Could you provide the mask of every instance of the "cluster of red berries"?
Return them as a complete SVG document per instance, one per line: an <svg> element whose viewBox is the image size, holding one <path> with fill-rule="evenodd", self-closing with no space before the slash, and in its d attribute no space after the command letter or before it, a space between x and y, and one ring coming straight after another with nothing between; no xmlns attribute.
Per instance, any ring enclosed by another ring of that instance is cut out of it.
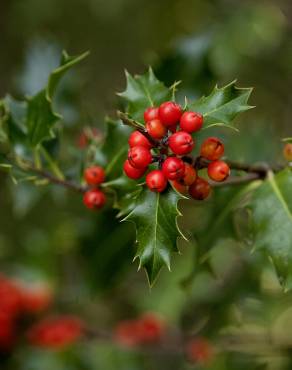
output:
<svg viewBox="0 0 292 370"><path fill-rule="evenodd" d="M169 181L180 192L185 193L188 191L191 196L196 199L205 199L209 194L211 189L209 183L204 179L198 176L195 168L188 160L185 156L191 152L195 146L195 142L191 134L200 130L203 125L203 117L200 113L189 111L184 112L181 106L174 102L164 102L159 108L153 107L148 108L144 113L144 119L146 126L146 132L134 131L130 136L128 141L130 149L129 148L128 157L124 164L124 171L127 176L132 179L139 179L145 174L151 164L157 161L159 165L159 169L153 169L146 176L146 184L151 191L158 192L164 191ZM201 147L201 156L209 161L208 168L208 174L211 179L215 181L223 181L228 177L230 170L227 164L219 159L224 154L224 145L219 139L212 137L204 141Z"/></svg>
<svg viewBox="0 0 292 370"><path fill-rule="evenodd" d="M45 318L36 323L31 325L28 330L22 327L21 323L24 317L30 316L34 317L46 311L51 305L53 301L53 296L52 291L49 286L44 283L29 285L21 281L8 278L4 276L0 276L0 352L7 352L13 349L18 339L25 333L30 344L43 347L52 348L60 348L71 343L81 336L83 326L81 322L78 318L70 316L63 316L49 319Z"/></svg>
<svg viewBox="0 0 292 370"><path fill-rule="evenodd" d="M163 337L165 333L165 324L163 320L157 315L152 313L148 313L143 315L136 319L128 320L121 321L116 327L114 333L114 337L116 342L124 346L131 347L146 344L155 343L160 341Z"/></svg>
<svg viewBox="0 0 292 370"><path fill-rule="evenodd" d="M74 316L62 315L62 316L47 318L32 326L28 332L27 336L29 340L30 344L40 347L51 349L59 349L69 345L73 343L82 336L84 326L82 321L78 318Z"/></svg>
<svg viewBox="0 0 292 370"><path fill-rule="evenodd" d="M99 209L103 207L106 201L106 197L103 191L99 189L100 184L104 183L105 177L105 172L103 168L99 166L93 166L86 168L84 174L84 178L88 186L91 188L85 192L83 198L83 202L86 207L90 209L95 209L95 210Z"/></svg>
<svg viewBox="0 0 292 370"><path fill-rule="evenodd" d="M14 343L17 337L17 323L23 316L39 314L48 308L52 301L52 291L46 284L28 285L22 282L11 279L4 276L0 276L0 350L10 350Z"/></svg>

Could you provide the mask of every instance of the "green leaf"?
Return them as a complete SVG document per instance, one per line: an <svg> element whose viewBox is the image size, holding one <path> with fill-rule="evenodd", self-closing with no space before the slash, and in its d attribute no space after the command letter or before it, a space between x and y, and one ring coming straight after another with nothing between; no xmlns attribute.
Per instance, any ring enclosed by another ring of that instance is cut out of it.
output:
<svg viewBox="0 0 292 370"><path fill-rule="evenodd" d="M146 270L149 279L150 285L153 285L162 267L165 265L170 269L171 252L178 252L176 242L179 235L183 236L177 225L177 218L180 214L177 207L178 200L184 198L179 194L171 189L163 193L155 193L144 188L136 201L136 205L133 211L122 221L130 221L136 224L136 236L138 247L136 257L140 259L139 269L142 265Z"/></svg>
<svg viewBox="0 0 292 370"><path fill-rule="evenodd" d="M28 132L28 136L29 142L32 147L36 147L40 143L45 140L53 137L52 129L54 125L61 117L61 116L53 111L52 104L52 100L58 84L66 72L86 57L88 52L76 57L69 57L64 51L60 66L51 73L46 87L34 96L27 99L27 111L26 124Z"/></svg>
<svg viewBox="0 0 292 370"><path fill-rule="evenodd" d="M274 176L271 172L268 178L255 192L251 202L252 216L252 229L254 237L254 250L261 250L271 257L279 276L281 282L286 290L291 289L292 277L292 175L291 171L287 169Z"/></svg>
<svg viewBox="0 0 292 370"><path fill-rule="evenodd" d="M46 90L46 96L48 100L51 100L61 79L64 75L66 72L79 63L89 55L89 52L86 52L78 56L69 56L66 51L63 51L60 66L51 73Z"/></svg>
<svg viewBox="0 0 292 370"><path fill-rule="evenodd" d="M204 117L204 129L213 126L226 126L234 129L232 122L239 113L249 110L254 107L247 104L250 95L252 91L252 88L239 88L235 86L235 82L233 82L221 88L215 87L212 93L208 97L203 97L197 101L188 105L188 108L201 113Z"/></svg>
<svg viewBox="0 0 292 370"><path fill-rule="evenodd" d="M117 94L120 96L127 102L127 113L134 119L143 122L143 114L146 109L151 106L158 106L163 102L172 99L173 89L169 89L161 82L156 78L151 68L149 68L148 72L143 75L132 76L126 71L127 86L124 92Z"/></svg>

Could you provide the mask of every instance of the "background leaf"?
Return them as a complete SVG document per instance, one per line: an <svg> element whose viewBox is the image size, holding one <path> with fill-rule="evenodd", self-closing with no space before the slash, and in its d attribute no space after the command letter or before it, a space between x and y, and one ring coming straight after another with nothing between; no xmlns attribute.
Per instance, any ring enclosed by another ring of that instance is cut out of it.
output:
<svg viewBox="0 0 292 370"><path fill-rule="evenodd" d="M271 257L279 275L281 281L287 290L291 289L292 275L292 195L291 191L292 187L292 175L291 171L287 169L275 175L270 174L269 178L260 186L254 194L251 203L251 208L253 212L252 221L252 228L254 236L254 249L263 251Z"/></svg>
<svg viewBox="0 0 292 370"><path fill-rule="evenodd" d="M69 57L64 51L60 65L60 66L52 72L49 78L47 87L32 97L28 98L27 105L27 111L26 124L28 131L28 136L29 142L32 147L35 147L44 140L48 139L53 137L52 129L54 124L62 117L56 113L54 113L52 105L52 100L58 84L65 73L82 60L88 55L88 52L76 57Z"/></svg>

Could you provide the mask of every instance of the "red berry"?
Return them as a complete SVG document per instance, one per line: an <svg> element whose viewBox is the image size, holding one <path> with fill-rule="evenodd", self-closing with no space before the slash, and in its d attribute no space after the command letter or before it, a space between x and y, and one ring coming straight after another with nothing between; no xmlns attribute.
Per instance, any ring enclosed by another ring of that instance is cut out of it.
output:
<svg viewBox="0 0 292 370"><path fill-rule="evenodd" d="M197 200L203 200L207 198L210 193L211 189L210 185L209 184L205 179L199 177L198 176L196 180L189 188L189 193L191 197Z"/></svg>
<svg viewBox="0 0 292 370"><path fill-rule="evenodd" d="M142 146L146 148L146 149L150 149L152 148L152 144L149 141L142 133L138 131L133 131L129 137L128 142L130 147L138 146Z"/></svg>
<svg viewBox="0 0 292 370"><path fill-rule="evenodd" d="M207 339L203 338L198 338L191 340L187 345L186 351L187 353L188 359L192 362L196 363L205 364L209 362L212 359L213 355L213 350L211 345Z"/></svg>
<svg viewBox="0 0 292 370"><path fill-rule="evenodd" d="M147 169L148 168L145 168L139 169L132 166L128 160L126 160L123 167L124 171L127 176L128 177L132 179L138 179L142 177L145 173Z"/></svg>
<svg viewBox="0 0 292 370"><path fill-rule="evenodd" d="M188 112L184 112L180 120L180 126L181 130L185 131L189 133L190 133L198 131L202 128L203 122L203 116L199 113L194 112L190 111L186 111Z"/></svg>
<svg viewBox="0 0 292 370"><path fill-rule="evenodd" d="M161 121L164 125L168 127L178 123L182 114L182 109L180 105L172 101L168 101L161 104L159 108L159 117Z"/></svg>
<svg viewBox="0 0 292 370"><path fill-rule="evenodd" d="M166 128L161 122L159 119L154 119L152 120L147 122L146 125L147 132L148 132L150 136L156 139L161 139L167 133L167 129Z"/></svg>
<svg viewBox="0 0 292 370"><path fill-rule="evenodd" d="M105 173L103 168L99 166L93 166L86 169L85 170L84 174L85 180L88 185L95 186L101 184L105 179Z"/></svg>
<svg viewBox="0 0 292 370"><path fill-rule="evenodd" d="M142 316L142 317L138 319L138 324L139 338L141 343L151 343L159 341L162 337L164 333L165 326L164 323L159 316L156 315L151 313L149 313Z"/></svg>
<svg viewBox="0 0 292 370"><path fill-rule="evenodd" d="M201 156L211 161L219 159L224 153L224 146L223 144L218 138L214 137L209 137L202 143L200 152Z"/></svg>
<svg viewBox="0 0 292 370"><path fill-rule="evenodd" d="M175 180L171 182L171 183L175 190L182 194L185 194L185 196L188 192L188 187L182 184L180 181Z"/></svg>
<svg viewBox="0 0 292 370"><path fill-rule="evenodd" d="M176 180L182 178L184 175L185 170L185 166L184 162L180 159L176 157L168 157L164 162L162 166L162 170L165 177L170 180Z"/></svg>
<svg viewBox="0 0 292 370"><path fill-rule="evenodd" d="M149 172L146 177L146 183L148 187L151 191L157 192L161 192L166 188L167 184L167 180L162 171L160 170L154 170L150 172Z"/></svg>
<svg viewBox="0 0 292 370"><path fill-rule="evenodd" d="M292 161L292 143L288 143L286 144L285 145L283 151L284 158L288 161Z"/></svg>
<svg viewBox="0 0 292 370"><path fill-rule="evenodd" d="M208 166L208 174L211 179L218 182L224 181L229 175L230 173L230 169L227 163L223 161L217 160L213 162L211 162Z"/></svg>
<svg viewBox="0 0 292 370"><path fill-rule="evenodd" d="M87 208L92 209L99 209L103 207L106 201L106 197L104 193L98 189L90 189L84 193L83 200L84 203Z"/></svg>
<svg viewBox="0 0 292 370"><path fill-rule="evenodd" d="M141 168L146 168L152 161L152 156L150 150L142 146L137 146L130 148L130 149L128 153L128 159L131 165L136 168L143 169Z"/></svg>
<svg viewBox="0 0 292 370"><path fill-rule="evenodd" d="M184 155L190 153L194 147L194 142L191 135L188 133L183 131L179 131L170 136L169 141L169 146L173 153L177 154L178 155Z"/></svg>
<svg viewBox="0 0 292 370"><path fill-rule="evenodd" d="M45 319L31 327L28 333L28 338L31 344L41 347L48 348L61 348L66 346L74 342L82 335L83 329L83 324L80 319L75 317L69 316L60 316L62 317L55 318Z"/></svg>
<svg viewBox="0 0 292 370"><path fill-rule="evenodd" d="M197 175L196 171L193 166L188 163L185 163L185 171L184 175L180 181L182 185L189 186L194 183L197 177Z"/></svg>
<svg viewBox="0 0 292 370"><path fill-rule="evenodd" d="M144 113L144 119L145 123L146 123L151 120L158 118L159 118L159 108L151 107L150 107L146 109Z"/></svg>

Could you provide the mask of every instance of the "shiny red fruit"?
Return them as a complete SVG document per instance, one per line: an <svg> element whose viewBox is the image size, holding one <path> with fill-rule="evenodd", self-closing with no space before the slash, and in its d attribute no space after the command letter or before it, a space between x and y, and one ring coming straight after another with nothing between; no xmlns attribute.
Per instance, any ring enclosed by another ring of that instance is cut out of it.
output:
<svg viewBox="0 0 292 370"><path fill-rule="evenodd" d="M185 172L185 165L183 161L179 158L175 157L168 157L164 162L162 166L162 170L165 177L170 180L177 180L183 177Z"/></svg>
<svg viewBox="0 0 292 370"><path fill-rule="evenodd" d="M286 144L285 145L283 151L284 158L288 161L292 161L292 143L288 143Z"/></svg>
<svg viewBox="0 0 292 370"><path fill-rule="evenodd" d="M130 148L130 149L128 153L128 159L131 165L136 168L143 169L141 168L146 168L152 161L152 156L150 150L142 146L137 146Z"/></svg>
<svg viewBox="0 0 292 370"><path fill-rule="evenodd" d="M36 346L47 348L62 348L69 345L73 343L78 339L79 339L83 332L83 323L79 318L71 316L61 316L61 317L45 319L31 327L28 333L28 338L30 343Z"/></svg>
<svg viewBox="0 0 292 370"><path fill-rule="evenodd" d="M218 138L214 137L209 137L203 142L201 146L200 155L205 158L212 161L217 160L224 155L224 146L223 144Z"/></svg>
<svg viewBox="0 0 292 370"><path fill-rule="evenodd" d="M149 172L146 177L146 183L149 189L154 192L161 192L166 189L167 183L167 178L166 178L161 170L154 170L150 172Z"/></svg>
<svg viewBox="0 0 292 370"><path fill-rule="evenodd" d="M105 172L103 168L99 166L92 166L90 167L85 169L84 176L85 180L88 185L95 186L101 184L105 179Z"/></svg>
<svg viewBox="0 0 292 370"><path fill-rule="evenodd" d="M179 131L170 136L168 141L170 149L172 150L172 152L178 155L184 155L190 153L193 149L195 144L194 143L192 136L188 133L183 131Z"/></svg>
<svg viewBox="0 0 292 370"><path fill-rule="evenodd" d="M172 126L177 123L178 123L181 117L182 113L182 109L180 105L172 101L168 101L161 104L159 108L159 117L164 126L168 126L166 127Z"/></svg>
<svg viewBox="0 0 292 370"><path fill-rule="evenodd" d="M151 120L158 118L159 118L159 108L154 107L150 107L146 109L144 113L144 119L145 123L146 123Z"/></svg>
<svg viewBox="0 0 292 370"><path fill-rule="evenodd" d="M210 178L211 179L217 182L221 182L225 180L230 174L230 169L227 163L223 161L218 160L211 162L208 166L208 175Z"/></svg>
<svg viewBox="0 0 292 370"><path fill-rule="evenodd" d="M128 177L132 179L138 179L142 177L145 173L147 169L147 167L145 168L139 169L132 166L128 160L127 159L124 163L124 164L123 168L126 175Z"/></svg>
<svg viewBox="0 0 292 370"><path fill-rule="evenodd" d="M167 130L165 126L163 125L159 119L153 119L155 120L148 121L146 124L146 129L149 134L152 138L159 139L163 138L167 132Z"/></svg>
<svg viewBox="0 0 292 370"><path fill-rule="evenodd" d="M192 165L188 163L185 163L185 170L184 175L181 179L180 181L182 185L189 186L194 183L197 177L197 173L196 171Z"/></svg>
<svg viewBox="0 0 292 370"><path fill-rule="evenodd" d="M98 189L92 189L85 192L83 198L83 202L86 207L90 209L99 209L103 207L106 201L106 197L104 193Z"/></svg>
<svg viewBox="0 0 292 370"><path fill-rule="evenodd" d="M199 177L198 176L196 180L189 188L189 193L191 197L197 200L202 200L206 199L209 195L211 191L211 188L209 182L204 179Z"/></svg>
<svg viewBox="0 0 292 370"><path fill-rule="evenodd" d="M188 112L184 112L180 120L180 126L181 130L191 133L198 131L202 128L203 122L203 116L199 113L194 112L190 111L186 111Z"/></svg>
<svg viewBox="0 0 292 370"><path fill-rule="evenodd" d="M142 133L138 131L133 131L129 137L128 142L130 147L138 146L142 146L146 148L146 149L150 149L152 148L152 144L150 142Z"/></svg>

